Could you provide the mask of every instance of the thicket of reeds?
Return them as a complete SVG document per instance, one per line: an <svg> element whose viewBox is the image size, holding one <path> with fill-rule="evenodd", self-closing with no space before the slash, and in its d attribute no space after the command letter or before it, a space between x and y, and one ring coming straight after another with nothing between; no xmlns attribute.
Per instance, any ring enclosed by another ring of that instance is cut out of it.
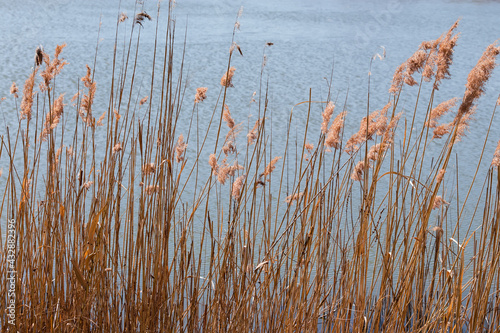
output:
<svg viewBox="0 0 500 333"><path fill-rule="evenodd" d="M241 52L239 44L229 44L227 69L220 79L220 91L186 89L180 53L174 57L174 26L170 2L167 27L156 26L156 39L164 38L166 48L153 50L153 79L145 98L137 98L134 79L142 25L156 23L144 12L118 16L115 48L109 88L97 85L91 64L77 87L61 86L55 78L65 72L64 43L54 53L38 48L34 64L23 86L13 84L10 97L18 104L19 130L2 129L0 158L9 165L1 200L2 235L7 233L5 220L15 220L15 262L8 261L8 244L2 236L0 274L4 282L15 266L15 325L8 324L8 283L0 284L1 331L29 332L157 332L250 332L313 331L338 332L462 332L495 331L500 324L500 228L500 142L494 156L482 156L476 165L492 163L486 175L475 172L470 185L483 182L480 198L461 193L461 204L450 203L459 187L445 187L446 179L459 178L458 172L448 171L458 141L467 145L467 132L477 103L494 68L500 46L489 45L469 74L464 95L448 101L434 99L435 94L449 76L458 22L436 40L421 43L416 52L396 70L385 105L367 105L365 118L355 119L339 100L298 101L296 107L307 111L307 120L297 138L290 128L280 140L284 149L278 151L273 145L267 123L268 102L265 85L254 97L259 120L249 123L233 117L225 99L236 89L231 82L238 73L230 61ZM430 87L430 96L421 96L403 113L399 101L407 86ZM199 108L207 95L218 95L208 122L200 120ZM108 107L97 114L93 104L97 89L104 89L108 97ZM122 25L131 25L129 41L120 52L119 34ZM183 113L190 113L188 132L179 132L178 120ZM343 130L345 121L359 122L359 131L350 134ZM437 154L428 154L430 144L441 146ZM293 108L283 125L293 121ZM321 102L323 114L314 111ZM104 145L95 138L105 135ZM497 101L491 102L494 115Z"/></svg>

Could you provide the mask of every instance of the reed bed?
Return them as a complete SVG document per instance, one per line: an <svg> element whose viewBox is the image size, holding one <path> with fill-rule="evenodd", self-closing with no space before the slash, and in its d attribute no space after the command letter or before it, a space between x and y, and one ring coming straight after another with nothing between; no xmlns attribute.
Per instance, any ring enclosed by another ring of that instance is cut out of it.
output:
<svg viewBox="0 0 500 333"><path fill-rule="evenodd" d="M253 97L259 120L246 124L232 114L225 100L235 90L232 81L239 71L231 61L243 51L234 41L230 44L226 71L220 77L220 91L186 88L182 57L174 56L175 29L171 3L167 3L169 19L164 31L157 23L151 86L138 97L135 76L143 24L156 24L146 12L118 15L115 50L121 49L118 40L123 25L130 24L129 39L121 52L115 52L110 87L100 87L94 78L95 66L87 66L78 87L61 86L55 78L64 73L64 43L56 48L53 56L40 47L22 89L13 83L10 97L18 104L19 128L14 134L7 128L1 137L0 158L9 164L1 204L2 235L7 234L6 220L15 223L15 242L1 238L0 275L15 282L15 320L9 323L9 283L1 283L1 331L40 332L133 332L212 332L288 331L355 332L419 332L496 331L500 324L499 228L500 218L500 141L494 156L481 155L478 165L492 162L487 175L474 174L470 185L483 182L480 198L470 198L470 189L460 204L450 204L459 189L446 187L447 180L459 178L458 172L449 169L456 143L467 144L467 131L477 103L494 68L500 47L490 44L469 74L464 95L447 101L433 100L438 88L449 79L458 21L438 39L422 43L416 52L395 71L386 105L367 105L365 117L356 120L339 100L312 101L298 101L289 114L286 136L274 144L267 122L268 102L265 83ZM404 111L399 101L409 86L419 86L419 95L414 105ZM200 120L199 110L208 95L217 96L208 122ZM290 126L299 107L308 114L302 130L296 137ZM108 97L107 109L94 108L94 96L102 88ZM189 130L181 134L177 126L180 116L188 113ZM360 122L357 133L346 133L345 121ZM157 49L159 38L165 38L165 49ZM429 154L431 144L440 146L436 154ZM429 96L420 96L421 87L431 91ZM95 138L105 135L105 146ZM239 26L238 12L233 37Z"/></svg>

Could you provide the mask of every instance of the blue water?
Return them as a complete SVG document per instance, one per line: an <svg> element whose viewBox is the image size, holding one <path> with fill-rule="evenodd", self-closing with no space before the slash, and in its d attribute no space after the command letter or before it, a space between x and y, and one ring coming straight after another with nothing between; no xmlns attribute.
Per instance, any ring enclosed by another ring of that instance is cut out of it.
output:
<svg viewBox="0 0 500 333"><path fill-rule="evenodd" d="M228 104L234 106L233 115L243 120L249 112L241 106L258 89L264 44L271 41L275 44L266 50L267 62L263 78L269 82L270 108L276 129L275 133L279 134L279 123L286 118L293 105L308 98L310 87L314 100L326 100L328 87L325 77L329 78L333 66L333 97L343 101L349 88L349 96L346 108L351 114L346 124L354 129L359 121L358 116L366 112L367 92L367 77L371 57L385 47L387 56L384 61L374 61L372 68L370 104L377 109L387 102L387 92L395 68L416 50L421 41L434 39L449 28L456 19L461 18L459 29L461 36L457 45L451 70L452 80L445 81L436 95L436 101L462 96L467 75L485 48L500 37L500 27L497 23L500 10L500 3L495 1L244 1L185 1L176 2L177 40L180 45L187 29L186 62L188 73L188 96L194 95L194 89L199 86L209 86L207 105L213 102L219 87L219 80L226 67L233 26L240 5L244 8L235 40L241 47L244 57L233 57L233 64L237 69L234 81L235 88L230 92ZM61 80L67 79L72 86L62 88L68 95L76 92L77 79L85 74L85 64L93 64L99 22L101 22L99 51L97 65L98 98L104 105L109 72L103 71L111 65L117 14L123 10L132 18L134 11L134 1L83 1L56 0L40 1L18 1L14 7L11 2L1 1L0 6L3 18L0 23L2 33L0 61L3 65L0 71L0 95L8 98L1 104L0 117L12 128L16 128L12 99L8 94L11 83L15 81L21 87L33 64L34 49L41 44L51 54L55 46L65 41L68 45L62 55L71 63L65 69ZM484 140L484 131L480 130L489 119L497 95L500 91L500 81L497 73L489 82L486 95L481 100L475 122L465 146L473 147ZM144 24L141 54L144 71L139 71L138 78L148 88L150 75L151 51L155 25L154 21ZM157 20L157 5L155 1L144 1L143 8ZM403 102L411 103L416 88L408 88ZM165 1L160 13L160 28L165 23L167 6ZM477 150L464 148L469 155ZM315 111L319 113L322 108L318 105ZM319 116L311 121L320 122ZM125 33L118 37L123 41ZM131 20L127 21L129 30Z"/></svg>

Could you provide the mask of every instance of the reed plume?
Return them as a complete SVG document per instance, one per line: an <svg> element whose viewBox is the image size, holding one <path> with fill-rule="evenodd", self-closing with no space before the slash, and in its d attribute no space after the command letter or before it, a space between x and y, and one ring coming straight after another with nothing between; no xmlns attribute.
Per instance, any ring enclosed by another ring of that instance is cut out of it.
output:
<svg viewBox="0 0 500 333"><path fill-rule="evenodd" d="M139 105L141 106L147 102L149 96L146 96L144 97L140 100Z"/></svg>
<svg viewBox="0 0 500 333"><path fill-rule="evenodd" d="M215 154L211 154L209 157L209 164L211 167L213 175L217 175L219 167L217 161L216 156Z"/></svg>
<svg viewBox="0 0 500 333"><path fill-rule="evenodd" d="M400 112L394 116L386 127L385 127L382 139L383 144L384 142L384 147L386 148L392 144L394 139L395 130L398 122L401 117L402 117L403 113L404 112Z"/></svg>
<svg viewBox="0 0 500 333"><path fill-rule="evenodd" d="M91 68L87 65L86 66L87 70L87 74L81 80L84 84L85 88L87 88L87 94L84 94L81 102L80 109L79 113L81 118L87 125L93 125L92 110L92 106L96 90L96 82L93 80Z"/></svg>
<svg viewBox="0 0 500 333"><path fill-rule="evenodd" d="M444 169L440 169L437 176L436 177L436 183L440 184L443 179L446 172L446 170Z"/></svg>
<svg viewBox="0 0 500 333"><path fill-rule="evenodd" d="M292 195L287 196L285 200L286 203L293 204L294 201L298 201L303 195L303 192L299 192Z"/></svg>
<svg viewBox="0 0 500 333"><path fill-rule="evenodd" d="M228 142L227 140L222 148L223 153L227 156L236 152L236 147L233 143L233 141L229 140Z"/></svg>
<svg viewBox="0 0 500 333"><path fill-rule="evenodd" d="M384 144L383 143L379 143L379 144L374 145L369 149L367 157L369 160L373 160L374 161L378 159L380 154L381 154L383 147Z"/></svg>
<svg viewBox="0 0 500 333"><path fill-rule="evenodd" d="M377 133L377 135L382 135L382 141L377 144L372 146L368 152L367 158L373 161L378 160L383 153L394 143L394 135L397 124L399 120L403 114L403 112L399 112L397 115L396 114L386 126L384 122L381 126L383 129L383 133L378 133L380 130Z"/></svg>
<svg viewBox="0 0 500 333"><path fill-rule="evenodd" d="M124 22L127 18L128 20L128 17L126 13L124 12L122 12L119 17L119 23Z"/></svg>
<svg viewBox="0 0 500 333"><path fill-rule="evenodd" d="M351 175L351 179L356 181L360 181L363 180L363 175L365 167L365 163L363 159L356 164L356 165Z"/></svg>
<svg viewBox="0 0 500 333"><path fill-rule="evenodd" d="M47 90L49 88L51 80L60 73L64 66L68 64L67 62L62 59L59 59L60 54L66 45L66 43L60 44L62 45L57 45L55 51L54 58L51 63L49 55L44 53L45 68L40 74L44 81L40 85L40 90L43 91Z"/></svg>
<svg viewBox="0 0 500 333"><path fill-rule="evenodd" d="M152 20L151 16L144 11L140 12L141 13L136 14L135 19L135 24L139 24L142 28L144 20L144 19L148 19L150 21Z"/></svg>
<svg viewBox="0 0 500 333"><path fill-rule="evenodd" d="M121 116L118 111L119 110L115 109L113 111L116 121L118 121L121 117Z"/></svg>
<svg viewBox="0 0 500 333"><path fill-rule="evenodd" d="M92 181L89 181L85 182L83 185L82 183L82 188L87 190L95 183Z"/></svg>
<svg viewBox="0 0 500 333"><path fill-rule="evenodd" d="M240 165L235 161L233 165L228 164L226 159L222 160L222 164L218 166L217 171L217 178L219 182L223 185L224 185L227 179L228 178L235 175L236 171L244 169L242 168L244 167Z"/></svg>
<svg viewBox="0 0 500 333"><path fill-rule="evenodd" d="M256 103L255 97L256 95L256 91L253 92L253 93L249 104ZM499 98L500 100L500 97Z"/></svg>
<svg viewBox="0 0 500 333"><path fill-rule="evenodd" d="M447 32L445 35L436 40L421 43L417 51L397 68L394 74L391 86L389 90L390 94L397 94L401 90L403 83L413 87L417 82L412 75L417 72L421 72L425 81L430 81L433 75L435 75L434 89L437 90L442 79L449 78L449 68L452 63L453 51L459 36L458 34L453 35L454 30L458 27L458 19Z"/></svg>
<svg viewBox="0 0 500 333"><path fill-rule="evenodd" d="M59 164L60 160L59 158L61 154L64 147L64 144L63 146L59 147L57 151L56 150L55 159L56 164Z"/></svg>
<svg viewBox="0 0 500 333"><path fill-rule="evenodd" d="M404 81L403 71L405 70L406 62L404 62L396 69L394 74L393 77L391 86L389 90L389 93L396 95L401 89Z"/></svg>
<svg viewBox="0 0 500 333"><path fill-rule="evenodd" d="M105 111L99 118L96 124L96 126L102 126L104 125L103 122L107 112Z"/></svg>
<svg viewBox="0 0 500 333"><path fill-rule="evenodd" d="M484 92L484 87L496 65L495 61L496 57L500 52L500 48L495 43L488 46L474 68L469 73L466 85L466 90L464 94L463 99L458 111L458 115L461 116L470 111L475 102Z"/></svg>
<svg viewBox="0 0 500 333"><path fill-rule="evenodd" d="M187 147L187 143L184 142L184 139L182 134L181 133L177 141L175 149L176 153L176 159L177 163L178 163L184 160L184 153Z"/></svg>
<svg viewBox="0 0 500 333"><path fill-rule="evenodd" d="M23 95L20 106L21 110L21 119L26 119L30 121L32 117L32 112L33 98L35 93L33 92L36 74L38 70L36 67L34 71L33 71L25 82L23 90Z"/></svg>
<svg viewBox="0 0 500 333"><path fill-rule="evenodd" d="M325 146L330 148L339 149L340 147L340 134L344 125L345 117L347 113L347 111L342 111L341 113L336 116L329 129L328 130L325 140L324 144Z"/></svg>
<svg viewBox="0 0 500 333"><path fill-rule="evenodd" d="M500 139L497 144L497 146L494 153L493 158L491 165L491 166L496 167L500 167Z"/></svg>
<svg viewBox="0 0 500 333"><path fill-rule="evenodd" d="M274 170L276 166L274 165L282 158L281 156L277 156L267 165L263 174L261 174L265 177L269 176ZM270 181L270 178L268 178L267 181Z"/></svg>
<svg viewBox="0 0 500 333"><path fill-rule="evenodd" d="M228 172L230 176L234 176L237 171L245 169L244 168L243 166L238 164L236 160L231 167Z"/></svg>
<svg viewBox="0 0 500 333"><path fill-rule="evenodd" d="M149 185L144 188L144 192L148 195L152 195L160 191L160 187L156 185Z"/></svg>
<svg viewBox="0 0 500 333"><path fill-rule="evenodd" d="M448 31L445 36L441 39L439 44L439 48L437 52L436 67L434 87L437 90L441 81L450 77L449 69L452 63L453 57L454 48L456 45L459 35L459 34L453 35L454 31L458 26L459 20L457 20Z"/></svg>
<svg viewBox="0 0 500 333"><path fill-rule="evenodd" d="M231 129L233 129L235 125L235 121L234 120L231 116L230 110L226 104L224 104L223 116L223 120L226 122L227 126Z"/></svg>
<svg viewBox="0 0 500 333"><path fill-rule="evenodd" d="M143 165L142 170L143 174L146 176L148 175L156 172L156 167L154 163L147 163Z"/></svg>
<svg viewBox="0 0 500 333"><path fill-rule="evenodd" d="M323 134L327 134L328 124L332 116L334 111L335 105L330 101L325 108L325 109L322 114L322 116L323 120L321 126L321 131Z"/></svg>
<svg viewBox="0 0 500 333"><path fill-rule="evenodd" d="M466 136L466 132L468 132L470 127L470 123L473 119L473 117L476 112L476 106L473 106L469 111L460 117L456 117L454 121L452 127L457 122L459 122L457 129L457 133L455 141L457 142L462 140L461 139Z"/></svg>
<svg viewBox="0 0 500 333"><path fill-rule="evenodd" d="M15 98L18 98L18 88L15 82L13 82L10 89L10 93L12 96L13 94Z"/></svg>
<svg viewBox="0 0 500 333"><path fill-rule="evenodd" d="M234 73L236 69L235 67L230 67L230 68L222 77L220 81L220 84L225 87L233 87L232 80Z"/></svg>
<svg viewBox="0 0 500 333"><path fill-rule="evenodd" d="M64 110L64 106L63 101L64 94L61 94L55 101L52 107L48 113L47 113L43 131L41 135L42 140L45 141L54 128L56 128L59 122Z"/></svg>
<svg viewBox="0 0 500 333"><path fill-rule="evenodd" d="M263 120L263 118L256 120L254 127L249 131L249 132L247 135L247 140L249 145L250 145L254 143L258 136L258 130Z"/></svg>
<svg viewBox="0 0 500 333"><path fill-rule="evenodd" d="M35 65L36 67L40 66L43 62L44 54L42 46L38 46L35 52Z"/></svg>
<svg viewBox="0 0 500 333"><path fill-rule="evenodd" d="M222 148L223 153L227 156L230 154L235 153L236 149L235 142L237 134L241 131L241 122L240 124L234 125L233 126L226 135L225 137L224 144Z"/></svg>
<svg viewBox="0 0 500 333"><path fill-rule="evenodd" d="M206 99L206 93L208 89L209 88L203 87L199 87L198 89L197 87L195 98L195 103L197 103L201 102Z"/></svg>
<svg viewBox="0 0 500 333"><path fill-rule="evenodd" d="M435 74L436 69L438 60L438 52L437 47L440 41L440 39L433 41L423 42L420 47L422 49L428 51L428 55L422 74L425 82L430 82L432 78Z"/></svg>
<svg viewBox="0 0 500 333"><path fill-rule="evenodd" d="M457 126L455 141L457 142L461 140L465 135L469 128L471 120L473 120L473 116L476 111L476 106L473 106L468 112L460 116L460 114L457 114L452 122L443 124L435 128L433 132L433 138L440 138L445 135L451 132L454 127Z"/></svg>
<svg viewBox="0 0 500 333"><path fill-rule="evenodd" d="M427 57L428 57L426 52L422 50L417 50L414 54L399 66L394 73L392 83L388 92L395 95L402 89L403 83L405 83L411 86L418 84L413 77L413 73L421 71L424 67L426 62Z"/></svg>
<svg viewBox="0 0 500 333"><path fill-rule="evenodd" d="M113 148L113 153L117 153L121 151L122 150L122 146L121 143L116 143Z"/></svg>
<svg viewBox="0 0 500 333"><path fill-rule="evenodd" d="M244 182L246 175L244 174L238 177L237 177L232 186L232 196L235 200L239 200L241 193L241 189L243 188Z"/></svg>
<svg viewBox="0 0 500 333"><path fill-rule="evenodd" d="M360 127L358 132L351 136L347 142L345 151L350 154L355 152L359 149L359 145L364 142L371 139L376 133L380 134L384 133L387 125L387 118L386 114L389 108L393 104L390 102L380 110L373 111L368 117L363 117L360 123Z"/></svg>
<svg viewBox="0 0 500 333"><path fill-rule="evenodd" d="M404 74L404 78L403 80L407 85L412 86L416 85L417 83L413 76L414 72L420 72L424 68L427 57L427 53L422 50L418 50L406 61L406 70Z"/></svg>
<svg viewBox="0 0 500 333"><path fill-rule="evenodd" d="M431 111L429 115L429 119L425 124L427 127L434 128L438 125L438 120L444 115L449 112L451 108L455 106L458 99L459 98L453 98L451 99L443 102L433 109Z"/></svg>
<svg viewBox="0 0 500 333"><path fill-rule="evenodd" d="M303 158L307 161L309 160L309 155L311 155L313 150L314 150L314 145L310 143L306 143L304 146L304 148L308 151L304 154Z"/></svg>
<svg viewBox="0 0 500 333"><path fill-rule="evenodd" d="M449 203L445 201L442 197L442 196L437 195L439 196L436 196L433 202L432 210L433 209L439 209L444 203L444 205L448 205Z"/></svg>
<svg viewBox="0 0 500 333"><path fill-rule="evenodd" d="M447 134L451 131L453 123L446 123L435 127L435 128L433 132L433 139L440 138Z"/></svg>
<svg viewBox="0 0 500 333"><path fill-rule="evenodd" d="M70 100L71 103L73 103L77 100L80 95L81 91L80 89L79 91L78 91L74 94ZM73 105L74 106L76 104L73 104Z"/></svg>

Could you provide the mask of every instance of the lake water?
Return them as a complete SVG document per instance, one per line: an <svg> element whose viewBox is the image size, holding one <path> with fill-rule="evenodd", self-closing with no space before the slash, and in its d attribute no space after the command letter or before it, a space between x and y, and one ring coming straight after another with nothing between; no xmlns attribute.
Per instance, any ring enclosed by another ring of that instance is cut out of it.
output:
<svg viewBox="0 0 500 333"><path fill-rule="evenodd" d="M463 95L467 75L486 47L500 37L500 1L242 1L205 1L179 0L176 4L177 42L180 49L186 31L186 57L187 99L190 103L196 87L208 86L208 98L200 107L202 120L208 118L220 87L219 81L226 68L234 23L240 6L244 7L235 39L244 54L233 57L232 63L237 69L227 102L236 121L254 122L258 116L247 107L253 93L259 90L264 44L272 42L273 46L266 48L267 63L262 76L269 89L269 118L273 137L283 137L290 110L294 104L307 100L312 88L312 100L323 101L327 99L328 83L333 68L333 99L337 98L341 106L349 89L349 94L345 108L350 112L346 124L346 133L353 133L359 125L359 121L366 112L368 75L371 57L385 48L386 59L374 61L371 70L370 107L374 110L383 107L388 99L388 91L395 68L414 53L422 41L436 39L459 18L461 36L455 51L450 80L445 80L434 98L438 102ZM57 44L68 43L62 55L70 63L64 70L59 83L69 98L76 92L79 79L85 74L85 64L93 64L96 43L99 39L96 75L98 91L94 108L99 115L106 109L110 74L117 15L123 11L133 18L134 2L123 0L120 6L118 1L78 1L58 0L39 1L27 0L14 3L1 0L0 7L3 18L0 22L3 37L0 41L0 97L8 97L0 106L0 135L6 134L6 125L14 134L18 123L13 100L8 91L13 80L21 87L30 72L36 47L41 44L50 55ZM500 72L496 70L480 102L475 120L467 137L457 147L460 178L465 185L460 191L465 191L475 170L490 118L500 90ZM137 81L144 90L135 92L138 99L148 94L156 19L160 21L160 28L166 21L166 8L162 8L158 18L156 1L143 1L144 8L153 18L153 22L145 22L142 34ZM488 141L479 181L483 179L500 136L500 130L494 125ZM413 109L417 89L405 87L406 92L399 103ZM292 131L300 132L307 108L298 108ZM315 104L310 128L320 128L322 106ZM0 179L0 188L4 188L8 160L3 154L0 166L4 171ZM190 113L181 116L178 132L186 132ZM457 168L454 157L450 169ZM435 143L436 153L442 145ZM426 108L420 108L422 118ZM498 124L498 115L493 123Z"/></svg>
<svg viewBox="0 0 500 333"><path fill-rule="evenodd" d="M175 14L177 21L178 43L182 42L185 27L187 29L186 62L188 73L188 94L192 95L197 86L209 86L208 103L212 102L222 74L225 70L233 25L240 5L244 6L240 29L235 39L243 51L244 57L234 57L233 63L237 70L234 82L236 88L230 93L228 104L234 106L233 115L241 120L247 116L247 109L238 108L242 99L249 101L253 92L258 89L263 48L265 42L274 42L273 46L267 49L267 64L263 79L269 80L270 107L273 124L279 125L287 117L291 107L296 103L307 100L310 87L314 100L325 100L328 89L325 77L329 77L333 66L333 96L343 100L348 88L349 94L346 108L352 114L346 125L356 127L360 116L366 111L367 89L367 76L371 56L382 51L380 46L386 47L386 60L373 62L370 106L377 108L383 106L388 98L387 93L395 68L416 50L421 41L434 39L449 28L456 19L461 18L459 29L461 36L455 52L451 73L452 79L444 82L436 97L438 101L462 95L468 72L475 64L485 48L500 37L498 21L500 2L496 1L250 1L199 1L183 0L176 3ZM98 87L107 87L104 83L109 74L98 70L111 64L116 17L121 10L133 16L135 2L123 0L119 10L119 1L71 1L67 0L37 1L26 0L15 3L1 1L0 6L4 19L0 23L2 33L0 60L3 65L0 71L0 96L8 96L9 88L13 80L22 86L33 64L33 55L36 47L42 44L48 53L53 53L54 46L65 41L68 45L62 55L71 63L64 69L64 77L76 85L77 79L85 74L84 64L93 64L99 21L102 20L100 49L97 63ZM461 147L469 157L476 152L475 145L483 142L484 126L491 114L496 97L500 91L500 82L498 74L492 77L478 108L477 119L466 142ZM153 44L154 22L148 22L143 30L142 55L145 64L150 63L152 53L147 51ZM17 121L13 114L11 98L9 98L1 104L0 117L10 128L15 128ZM156 19L157 1L144 1L144 9ZM145 71L138 74L140 80L148 87L149 72ZM499 139L499 132L486 152L492 152L495 141ZM404 99L409 103L411 94L416 88L410 89ZM160 23L167 16L164 7L160 15ZM312 121L322 121L317 117Z"/></svg>

